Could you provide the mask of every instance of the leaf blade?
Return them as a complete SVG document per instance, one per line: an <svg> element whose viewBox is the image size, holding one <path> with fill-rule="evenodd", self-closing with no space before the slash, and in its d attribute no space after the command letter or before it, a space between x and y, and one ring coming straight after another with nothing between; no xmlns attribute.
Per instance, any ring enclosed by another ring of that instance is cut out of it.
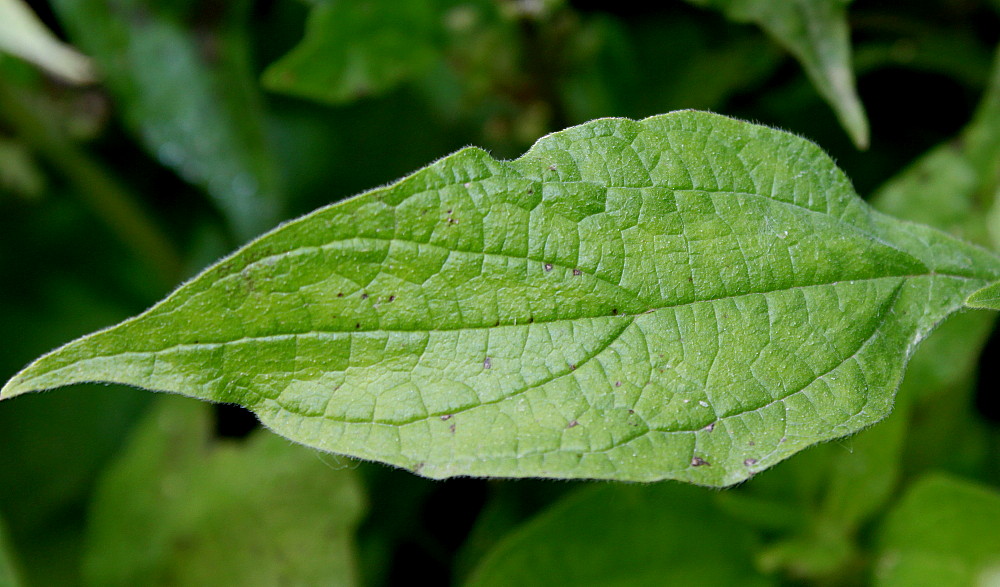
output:
<svg viewBox="0 0 1000 587"><path fill-rule="evenodd" d="M8 383L0 397L86 380L114 381L248 406L272 429L304 444L405 467L432 478L460 475L588 477L640 480L675 478L714 486L735 483L815 442L851 433L884 417L913 346L941 319L960 308L966 295L1000 273L996 257L931 229L894 221L869 209L822 151L797 136L707 113L677 112L640 121L602 119L545 137L519 160L500 163L478 149L465 149L393 184L289 222L219 263L144 314L46 355Z"/></svg>

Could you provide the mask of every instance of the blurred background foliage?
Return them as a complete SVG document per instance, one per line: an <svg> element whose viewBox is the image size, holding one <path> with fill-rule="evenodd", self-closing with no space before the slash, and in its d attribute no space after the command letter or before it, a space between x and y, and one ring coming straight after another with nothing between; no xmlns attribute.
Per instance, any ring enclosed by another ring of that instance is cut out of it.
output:
<svg viewBox="0 0 1000 587"><path fill-rule="evenodd" d="M823 145L876 207L995 248L1000 244L1000 64L1000 3L995 0L679 0L660 2L574 0L59 0L31 2L0 0L0 374L11 375L29 360L61 343L139 312L207 264L281 221L387 182L470 143L515 158L543 134L604 115L637 118L683 108L706 109L790 130ZM927 584L961 584L998 575L989 553L1000 517L1000 432L992 314L970 311L949 320L918 350L889 420L854 437L818 446L733 490L714 492L668 484L645 486L468 479L433 482L378 465L343 461L267 437L248 414L228 406L209 407L116 387L83 386L0 403L0 585L153 584L402 584L418 573L438 584L719 584L740 576L744 584ZM919 515L928 506L952 513L929 522Z"/></svg>

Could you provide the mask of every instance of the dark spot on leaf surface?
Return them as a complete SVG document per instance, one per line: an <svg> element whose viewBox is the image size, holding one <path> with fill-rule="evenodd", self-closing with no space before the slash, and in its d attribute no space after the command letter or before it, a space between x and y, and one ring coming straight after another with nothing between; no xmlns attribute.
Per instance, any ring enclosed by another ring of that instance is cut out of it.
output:
<svg viewBox="0 0 1000 587"><path fill-rule="evenodd" d="M582 275L582 271L579 269L573 269L572 273L573 273L574 276L578 276Z"/></svg>
<svg viewBox="0 0 1000 587"><path fill-rule="evenodd" d="M492 362L490 357L485 357L484 361L483 362L483 369L486 370L491 369L492 365Z"/></svg>
<svg viewBox="0 0 1000 587"><path fill-rule="evenodd" d="M715 422L713 422L709 424L703 429L708 432L709 432L713 431L715 426Z"/></svg>
<svg viewBox="0 0 1000 587"><path fill-rule="evenodd" d="M361 327L360 323L356 323L355 327L356 329L360 329Z"/></svg>
<svg viewBox="0 0 1000 587"><path fill-rule="evenodd" d="M566 427L569 428L567 429L576 427L579 423L577 420L571 420Z"/></svg>
<svg viewBox="0 0 1000 587"><path fill-rule="evenodd" d="M394 295L390 295L388 299L388 302L393 302L396 298L396 296Z"/></svg>
<svg viewBox="0 0 1000 587"><path fill-rule="evenodd" d="M338 292L337 297L342 297L345 295L341 292Z"/></svg>
<svg viewBox="0 0 1000 587"><path fill-rule="evenodd" d="M569 367L571 371L574 370L576 370L577 366L576 364L570 364Z"/></svg>
<svg viewBox="0 0 1000 587"><path fill-rule="evenodd" d="M619 312L620 311L616 308L613 308L611 312L612 315L617 316Z"/></svg>
<svg viewBox="0 0 1000 587"><path fill-rule="evenodd" d="M553 269L553 265L549 263L545 263L544 266L545 271L550 271Z"/></svg>
<svg viewBox="0 0 1000 587"><path fill-rule="evenodd" d="M615 381L614 386L616 387L620 387L622 384L622 382L620 381Z"/></svg>
<svg viewBox="0 0 1000 587"><path fill-rule="evenodd" d="M451 414L443 414L445 415L441 415L440 418L442 421L446 421L452 418L454 416Z"/></svg>
<svg viewBox="0 0 1000 587"><path fill-rule="evenodd" d="M748 458L744 460L744 465L747 466L751 466L757 464L758 460L753 458Z"/></svg>
<svg viewBox="0 0 1000 587"><path fill-rule="evenodd" d="M366 299L370 296L366 293L362 293L361 295L361 299Z"/></svg>
<svg viewBox="0 0 1000 587"><path fill-rule="evenodd" d="M700 457L697 456L692 458L691 462L691 466L696 467L703 466L707 466L711 465L707 461Z"/></svg>

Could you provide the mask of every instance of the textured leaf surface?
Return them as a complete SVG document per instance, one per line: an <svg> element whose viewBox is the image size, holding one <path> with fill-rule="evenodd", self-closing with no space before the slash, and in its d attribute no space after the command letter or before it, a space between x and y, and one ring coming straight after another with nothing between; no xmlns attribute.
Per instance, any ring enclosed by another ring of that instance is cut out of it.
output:
<svg viewBox="0 0 1000 587"><path fill-rule="evenodd" d="M887 415L907 358L933 325L961 307L968 294L1000 276L1000 259L930 228L895 221L868 208L821 149L793 135L708 113L685 111L642 120L602 119L545 137L518 161L498 162L479 149L464 149L388 187L372 191L285 225L220 262L139 317L64 346L31 365L4 386L2 397L83 381L112 381L248 406L273 430L314 447L404 466L431 478L458 475L585 477L643 480L673 478L720 486L740 481L813 443L855 432Z"/></svg>
<svg viewBox="0 0 1000 587"><path fill-rule="evenodd" d="M137 430L130 446L103 478L95 498L84 563L85 578L92 585L346 585L355 584L353 532L363 508L361 493L353 471L317 459L315 453L260 431L242 443L215 441L210 436L212 421L209 406L181 398L165 397Z"/></svg>
<svg viewBox="0 0 1000 587"><path fill-rule="evenodd" d="M853 0L788 0L784 1L762 0L687 0L692 4L713 8L723 12L729 18L738 22L754 22L796 57L819 92L833 108L842 125L859 148L867 148L869 141L868 121L856 91L851 60L850 34L847 21L846 7Z"/></svg>
<svg viewBox="0 0 1000 587"><path fill-rule="evenodd" d="M710 586L735 584L760 586L772 583L755 571L751 558L754 541L752 533L737 521L723 514L715 507L712 495L693 487L660 484L647 486L606 485L588 488L566 498L506 538L484 558L465 585L480 587L512 585L535 586L560 585L669 585Z"/></svg>
<svg viewBox="0 0 1000 587"><path fill-rule="evenodd" d="M973 308L1000 310L1000 283L994 283L979 290L970 295L966 302L966 305Z"/></svg>
<svg viewBox="0 0 1000 587"><path fill-rule="evenodd" d="M207 9L199 2L181 9L182 3L168 4L139 0L115 3L108 0L56 0L52 6L75 40L97 60L106 81L133 130L139 134L152 154L187 180L204 188L229 221L236 235L243 240L258 235L277 221L279 187L276 171L267 153L260 105L240 23L247 6L245 1L233 2ZM187 26L186 19L200 19L204 22L198 30Z"/></svg>
<svg viewBox="0 0 1000 587"><path fill-rule="evenodd" d="M876 570L875 585L883 586L996 585L1000 577L1000 535L996 530L1000 525L1000 494L988 488L946 476L928 476L917 482L889 515L881 537L881 550Z"/></svg>

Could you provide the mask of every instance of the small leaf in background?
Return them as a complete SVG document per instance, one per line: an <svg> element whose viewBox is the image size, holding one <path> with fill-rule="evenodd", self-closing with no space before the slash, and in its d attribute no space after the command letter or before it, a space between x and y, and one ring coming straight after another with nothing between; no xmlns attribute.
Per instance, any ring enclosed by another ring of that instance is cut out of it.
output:
<svg viewBox="0 0 1000 587"><path fill-rule="evenodd" d="M469 587L518 585L525 587L561 585L700 586L737 585L769 586L772 582L754 570L751 554L755 545L754 534L745 526L714 507L713 495L697 488L666 484L644 486L604 485L585 488L565 498L521 527L511 532L483 559L465 584Z"/></svg>
<svg viewBox="0 0 1000 587"><path fill-rule="evenodd" d="M290 222L225 259L137 318L64 346L30 365L2 388L3 397L79 382L104 380L245 405L274 430L306 445L401 466L431 478L459 475L589 477L628 480L679 479L706 485L727 485L743 480L810 445L857 431L885 417L912 348L937 322L961 308L967 295L1000 277L1000 259L935 230L894 220L870 210L820 148L791 134L708 113L682 111L638 121L603 119L545 137L517 161L497 162L477 148L464 149L400 181Z"/></svg>
<svg viewBox="0 0 1000 587"><path fill-rule="evenodd" d="M1000 495L993 489L943 475L929 475L917 481L890 512L881 533L879 553L873 583L880 587L903 587L955 585L996 585L1000 577L1000 534L996 531L1000 524Z"/></svg>
<svg viewBox="0 0 1000 587"><path fill-rule="evenodd" d="M8 192L32 200L39 198L44 189L46 180L30 150L21 142L0 137L0 192Z"/></svg>
<svg viewBox="0 0 1000 587"><path fill-rule="evenodd" d="M94 66L88 58L56 39L52 34L38 19L28 6L20 0L0 0L0 51L15 55L32 63L49 73L69 83L82 84L94 81L95 77Z"/></svg>
<svg viewBox="0 0 1000 587"><path fill-rule="evenodd" d="M179 173L186 180L204 188L227 219L236 237L242 240L256 235L277 222L282 198L277 172L268 152L264 134L261 100L249 63L247 42L242 25L248 2L216 3L194 3L195 8L173 13L170 6L142 0L115 3L108 0L54 0L53 7L73 38L95 58L126 120L156 158Z"/></svg>
<svg viewBox="0 0 1000 587"><path fill-rule="evenodd" d="M304 40L287 55L267 69L263 76L263 84L269 89L331 103L350 102L360 97L381 94L428 71L442 55L446 9L458 4L452 0L358 0L347 2L320 0L312 6ZM475 17L474 3L466 8Z"/></svg>
<svg viewBox="0 0 1000 587"><path fill-rule="evenodd" d="M158 405L137 429L129 447L106 474L98 488L91 513L84 570L88 584L104 586L159 585L353 585L357 583L353 531L365 507L354 472L317 456L314 452L260 430L241 443L211 438L211 410L206 405L174 397L162 397Z"/></svg>
<svg viewBox="0 0 1000 587"><path fill-rule="evenodd" d="M1000 209L994 202L1000 186L1000 76L1000 47L997 48L990 82L971 121L955 138L933 149L883 186L872 196L872 203L882 211L911 220L932 225L983 245L1000 245L1000 239L995 237L991 243L986 211Z"/></svg>
<svg viewBox="0 0 1000 587"><path fill-rule="evenodd" d="M993 310L1000 310L1000 283L994 283L979 290L970 295L966 301L966 305L972 308L988 309Z"/></svg>
<svg viewBox="0 0 1000 587"><path fill-rule="evenodd" d="M0 523L0 587L19 587L23 584L20 580L9 541L2 523Z"/></svg>
<svg viewBox="0 0 1000 587"><path fill-rule="evenodd" d="M729 18L737 22L752 22L758 25L796 57L819 92L832 107L841 123L859 149L866 149L869 143L869 129L866 114L856 91L851 59L850 34L847 21L846 7L853 0L792 0L786 1L760 0L686 0L692 4L721 11Z"/></svg>

